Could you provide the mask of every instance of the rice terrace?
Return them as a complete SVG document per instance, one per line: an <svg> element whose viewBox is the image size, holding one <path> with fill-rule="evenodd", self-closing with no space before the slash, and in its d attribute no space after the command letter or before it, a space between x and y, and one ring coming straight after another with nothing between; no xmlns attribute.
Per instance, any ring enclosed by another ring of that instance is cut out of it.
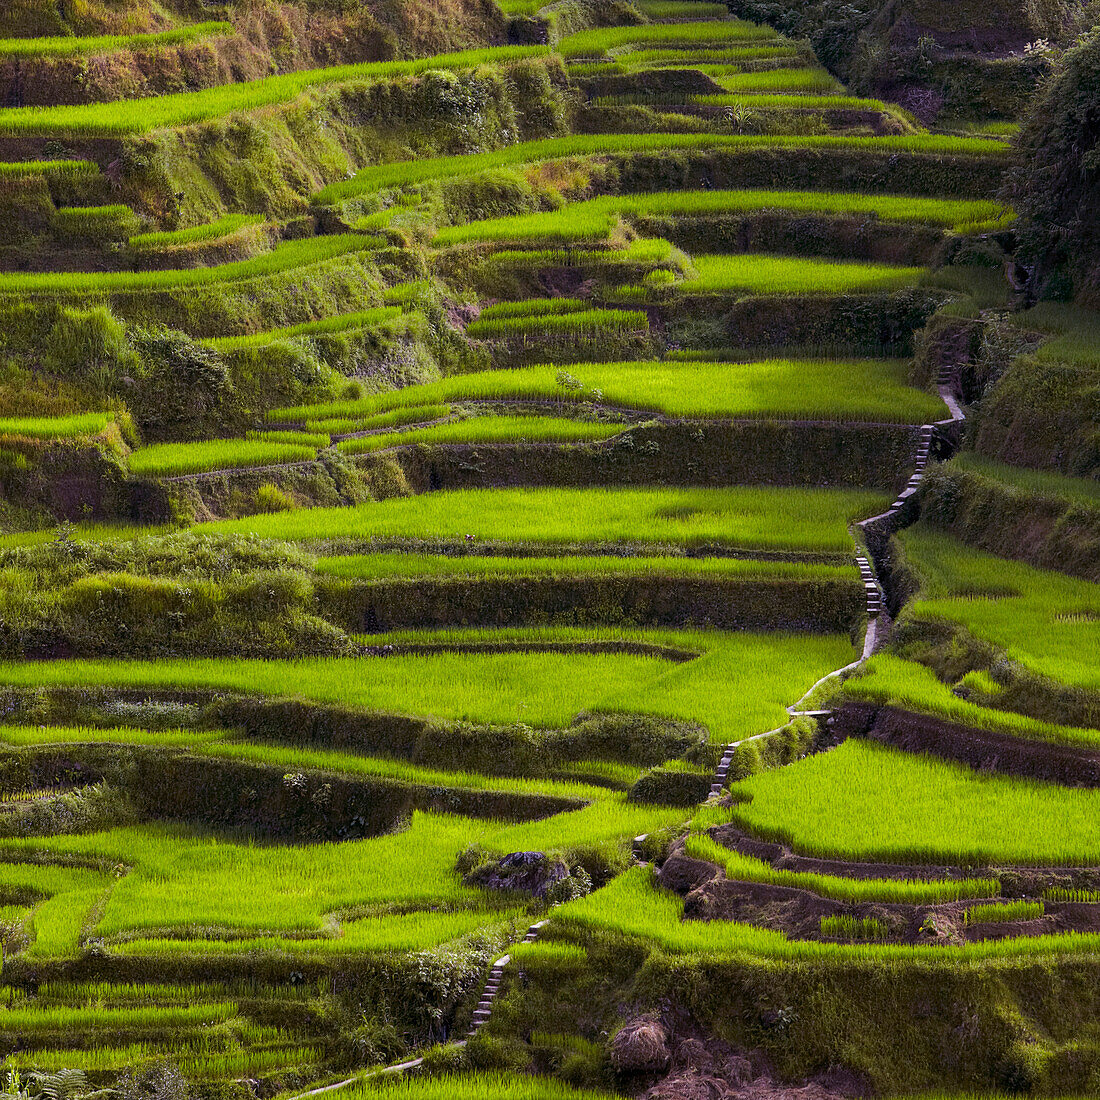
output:
<svg viewBox="0 0 1100 1100"><path fill-rule="evenodd" d="M0 0L0 1100L889 1100L1100 1095L1100 0Z"/></svg>

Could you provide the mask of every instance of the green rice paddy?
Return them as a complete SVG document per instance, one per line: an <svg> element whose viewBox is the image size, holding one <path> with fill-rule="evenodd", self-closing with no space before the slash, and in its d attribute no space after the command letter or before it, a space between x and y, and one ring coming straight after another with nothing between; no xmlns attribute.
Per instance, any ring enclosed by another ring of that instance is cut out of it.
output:
<svg viewBox="0 0 1100 1100"><path fill-rule="evenodd" d="M515 416L482 416L421 428L412 428L401 431L375 434L341 441L337 446L339 453L351 455L412 444L524 443L528 442L561 443L599 441L620 433L624 427L619 424L603 424L567 418L519 415Z"/></svg>
<svg viewBox="0 0 1100 1100"><path fill-rule="evenodd" d="M820 676L851 661L851 645L847 638L825 635L723 633L708 631L634 631L555 628L552 632L503 630L399 633L369 638L375 644L482 645L487 651L428 653L379 657L284 660L76 660L0 665L0 684L229 691L280 697L292 697L367 710L503 725L517 722L551 728L567 727L581 711L651 714L703 723L718 744L786 723L786 708ZM549 643L561 646L658 645L700 655L680 664L642 653L525 651L522 647ZM724 702L734 683L755 686L734 711ZM504 644L520 647L515 652L493 652Z"/></svg>
<svg viewBox="0 0 1100 1100"><path fill-rule="evenodd" d="M474 539L549 544L604 542L696 546L713 544L746 550L846 553L853 547L847 525L854 519L879 513L889 502L883 494L864 490L748 488L722 489L529 489L457 490L380 501L344 508L325 508L205 523L200 528L208 533L249 534L285 540L324 539Z"/></svg>
<svg viewBox="0 0 1100 1100"><path fill-rule="evenodd" d="M518 143L493 152L399 162L363 168L350 180L332 184L313 195L315 205L329 205L351 197L388 188L412 186L431 180L467 176L515 165L534 164L571 157L640 154L711 149L733 151L763 148L823 150L865 150L870 152L926 154L932 156L1002 156L1007 150L1005 143L993 139L924 134L875 137L836 135L791 136L723 135L705 134L633 134L577 135Z"/></svg>
<svg viewBox="0 0 1100 1100"><path fill-rule="evenodd" d="M922 525L907 531L900 537L907 556L922 579L922 591L907 613L917 620L957 623L977 637L992 644L1026 668L1073 687L1100 691L1100 673L1094 657L1100 649L1100 585L1050 571L1045 571L979 551L947 535Z"/></svg>
<svg viewBox="0 0 1100 1100"><path fill-rule="evenodd" d="M681 286L683 293L717 293L740 292L755 294L829 294L887 292L914 286L924 273L921 268L807 258L750 254L734 255L697 255L693 257L694 277L689 277Z"/></svg>
<svg viewBox="0 0 1100 1100"><path fill-rule="evenodd" d="M417 75L433 69L463 69L485 64L500 64L546 54L545 47L517 47L482 48L408 61L367 62L293 72L242 83L222 85L196 92L184 92L136 100L69 106L0 108L0 134L87 137L112 137L198 123L241 111L248 111L288 102L311 88L352 81L380 80Z"/></svg>
<svg viewBox="0 0 1100 1100"><path fill-rule="evenodd" d="M170 443L156 444L133 451L128 459L130 470L136 475L153 477L178 475L222 469L311 461L316 457L317 446L298 442L238 439L205 441L190 443Z"/></svg>
<svg viewBox="0 0 1100 1100"><path fill-rule="evenodd" d="M945 407L940 399L910 386L904 361L874 360L803 360L771 359L745 363L681 361L570 364L567 368L541 366L471 373L354 401L273 410L268 416L275 422L304 420L320 427L328 416L352 431L360 415L363 430L377 422L368 420L406 406L440 408L449 402L543 399L569 404L589 402L680 417L778 418L927 423L945 418Z"/></svg>
<svg viewBox="0 0 1100 1100"><path fill-rule="evenodd" d="M760 835L790 843L798 852L828 858L936 863L968 867L1011 864L1079 866L1100 864L1100 792L976 772L966 766L850 738L833 751L808 758L784 770L763 773L736 784L733 789L752 798L732 808L735 821Z"/></svg>
<svg viewBox="0 0 1100 1100"><path fill-rule="evenodd" d="M576 241L605 238L621 217L689 217L773 210L841 216L872 215L885 221L912 222L948 227L994 218L1003 208L987 200L961 200L885 195L799 191L718 190L712 191L687 191L601 197L582 202L571 203L556 211L469 222L438 230L434 243L441 248L473 241L542 240Z"/></svg>
<svg viewBox="0 0 1100 1100"><path fill-rule="evenodd" d="M0 58L66 57L82 55L91 56L99 54L156 49L234 33L232 24L225 22L204 22L175 28L166 31L144 34L73 37L62 36L58 37L10 38L0 39Z"/></svg>

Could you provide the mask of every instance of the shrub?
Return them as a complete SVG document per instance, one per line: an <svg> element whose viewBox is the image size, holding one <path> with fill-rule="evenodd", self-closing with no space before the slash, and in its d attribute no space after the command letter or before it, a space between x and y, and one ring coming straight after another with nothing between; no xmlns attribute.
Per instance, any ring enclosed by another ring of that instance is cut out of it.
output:
<svg viewBox="0 0 1100 1100"><path fill-rule="evenodd" d="M293 510L297 505L293 498L277 486L271 483L264 483L256 490L256 507L259 512L276 512Z"/></svg>

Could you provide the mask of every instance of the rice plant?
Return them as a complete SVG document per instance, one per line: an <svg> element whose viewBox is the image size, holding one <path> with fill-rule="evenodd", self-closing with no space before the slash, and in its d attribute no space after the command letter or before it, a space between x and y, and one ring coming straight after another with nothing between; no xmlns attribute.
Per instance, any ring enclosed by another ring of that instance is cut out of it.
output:
<svg viewBox="0 0 1100 1100"><path fill-rule="evenodd" d="M1094 508L1100 506L1100 486L1096 479L1085 477L1068 477L1052 471L1024 468L997 462L973 451L965 450L958 453L946 468L950 470L958 470L1041 497L1050 497L1057 501L1072 501ZM1100 352L1093 352L1094 359L1100 360Z"/></svg>
<svg viewBox="0 0 1100 1100"><path fill-rule="evenodd" d="M850 294L899 290L915 285L924 273L923 268L800 257L792 257L750 253L727 255L697 255L691 260L696 273L680 286L684 294L736 292L759 294Z"/></svg>
<svg viewBox="0 0 1100 1100"><path fill-rule="evenodd" d="M534 339L545 337L560 337L572 340L597 340L606 333L648 331L648 317L645 311L592 308L570 312L504 316L490 319L480 318L467 326L467 335L473 339L509 338Z"/></svg>
<svg viewBox="0 0 1100 1100"><path fill-rule="evenodd" d="M0 436L9 436L42 439L61 439L84 435L93 436L102 432L113 419L113 412L90 412L52 417L0 417Z"/></svg>
<svg viewBox="0 0 1100 1100"><path fill-rule="evenodd" d="M0 179L7 179L34 176L57 176L62 177L95 176L99 174L99 166L92 161L75 160L58 160L0 161Z"/></svg>
<svg viewBox="0 0 1100 1100"><path fill-rule="evenodd" d="M886 154L907 153L946 156L1002 157L1009 147L1002 141L931 134L866 137L839 135L723 135L705 134L580 134L519 143L490 152L396 162L363 168L351 179L332 184L313 195L315 205L330 205L361 194L396 187L411 186L431 180L469 176L514 165L531 164L571 157L661 153L665 151L717 150L734 152L759 148L864 151Z"/></svg>
<svg viewBox="0 0 1100 1100"><path fill-rule="evenodd" d="M1043 901L1012 900L994 904L977 905L968 907L964 915L964 924L969 925L974 924L1023 921L1037 919L1045 915L1045 907Z"/></svg>
<svg viewBox="0 0 1100 1100"><path fill-rule="evenodd" d="M1000 885L997 879L947 879L937 880L874 878L855 878L774 868L764 861L724 847L706 835L692 832L685 842L685 853L691 857L715 863L723 867L728 879L753 882L804 890L835 900L854 904L872 901L911 904L934 904L975 897L984 898L1000 894Z"/></svg>
<svg viewBox="0 0 1100 1100"><path fill-rule="evenodd" d="M752 800L732 807L733 820L760 835L791 844L798 851L827 858L981 866L1010 864L1074 866L1100 864L1100 792L977 772L965 766L932 757L911 754L870 742L850 739L832 751L807 758L782 770L762 773L734 785L736 793L752 795Z"/></svg>
<svg viewBox="0 0 1100 1100"><path fill-rule="evenodd" d="M603 27L578 32L561 39L557 44L557 49L564 58L599 58L621 48L637 45L650 45L694 47L700 45L723 44L734 42L745 43L777 38L776 32L772 28L739 20L725 20L721 22L675 24L649 24L621 27Z"/></svg>
<svg viewBox="0 0 1100 1100"><path fill-rule="evenodd" d="M251 439L228 439L185 443L168 443L156 444L133 451L128 458L129 469L136 475L154 477L175 476L208 471L311 461L316 458L318 445L297 442L269 441Z"/></svg>
<svg viewBox="0 0 1100 1100"><path fill-rule="evenodd" d="M527 415L493 416L487 415L420 428L412 428L397 432L385 432L348 439L336 444L340 453L350 455L366 453L389 448L419 444L469 444L572 443L604 440L622 432L623 424L599 423L560 417Z"/></svg>
<svg viewBox="0 0 1100 1100"><path fill-rule="evenodd" d="M1100 644L1100 584L1029 566L980 551L923 524L902 536L905 553L922 580L921 592L906 613L918 621L958 623L970 633L1009 654L1013 660L1036 672L1077 688L1100 690L1100 674L1093 656Z"/></svg>
<svg viewBox="0 0 1100 1100"><path fill-rule="evenodd" d="M478 319L484 321L516 317L532 317L559 314L575 313L590 308L590 303L574 298L545 298L543 299L526 299L515 301L504 301L482 308Z"/></svg>
<svg viewBox="0 0 1100 1100"><path fill-rule="evenodd" d="M457 1076L444 1075L430 1078L390 1077L373 1078L347 1092L348 1100L485 1100L490 1097L494 1100L613 1100L612 1094L574 1087L553 1078L508 1074L499 1072L479 1072Z"/></svg>
<svg viewBox="0 0 1100 1100"><path fill-rule="evenodd" d="M408 498L394 498L351 507L321 508L206 523L198 529L208 533L249 534L287 540L343 538L374 539L382 538L487 539L546 544L605 542L696 546L708 544L740 549L848 553L853 548L847 525L856 518L877 514L889 503L884 494L862 490L742 487L727 489L636 488L454 490Z"/></svg>
<svg viewBox="0 0 1100 1100"><path fill-rule="evenodd" d="M385 657L287 660L63 661L0 664L0 683L16 686L65 686L243 692L280 697L296 695L318 702L369 710L501 725L519 722L536 727L563 728L582 710L606 713L643 713L701 723L720 744L789 722L785 707L804 693L817 678L852 661L852 642L845 636L583 628L411 631L369 637L370 644L457 646L475 650ZM738 708L729 708L728 697L741 684ZM623 647L658 646L658 651L620 652ZM213 739L208 751L225 753L245 750L217 746ZM548 643L564 648L565 652L539 652ZM381 767L386 761L340 767ZM695 659L669 661L669 652Z"/></svg>
<svg viewBox="0 0 1100 1100"><path fill-rule="evenodd" d="M752 190L719 190L715 191L686 191L602 197L566 205L558 210L477 221L440 229L433 243L439 248L474 241L554 239L564 241L605 239L620 217L686 217L771 210L846 216L872 215L888 221L925 223L947 227L997 216L1002 207L989 200L960 200L827 192Z"/></svg>
<svg viewBox="0 0 1100 1100"><path fill-rule="evenodd" d="M266 430L264 431L250 431L246 433L246 440L261 442L299 445L312 448L315 450L327 447L331 444L331 437L326 433L314 433L307 431L283 430Z"/></svg>
<svg viewBox="0 0 1100 1100"><path fill-rule="evenodd" d="M316 571L335 577L370 580L424 577L565 576L645 576L687 576L719 580L764 579L804 580L812 582L854 580L858 575L854 566L750 559L673 556L620 556L596 557L571 554L551 557L490 555L461 555L410 553L372 553L317 558ZM0 738L4 737L4 728L0 726Z"/></svg>
<svg viewBox="0 0 1100 1100"><path fill-rule="evenodd" d="M1044 889L1042 896L1044 900L1057 903L1093 904L1100 903L1100 891L1096 890L1067 888L1061 887L1053 887Z"/></svg>
<svg viewBox="0 0 1100 1100"><path fill-rule="evenodd" d="M124 956L146 956L152 958L250 956L260 953L291 954L298 958L343 956L356 953L405 952L429 950L500 921L523 919L526 915L524 909L492 910L471 908L445 912L416 912L363 918L341 922L339 937L321 937L310 939L269 936L252 936L222 939L136 938L114 946L113 953Z"/></svg>
<svg viewBox="0 0 1100 1100"><path fill-rule="evenodd" d="M244 335L212 338L203 341L207 346L224 353L263 347L280 340L344 332L378 326L403 318L405 314L399 306L382 306L366 310L334 316L279 329Z"/></svg>
<svg viewBox="0 0 1100 1100"><path fill-rule="evenodd" d="M9 38L0 39L0 59L7 58L58 57L89 56L126 51L130 52L151 49L156 49L234 33L232 23L209 21L174 28L154 33L79 37L60 36L56 37Z"/></svg>
<svg viewBox="0 0 1100 1100"><path fill-rule="evenodd" d="M569 405L591 402L610 407L682 417L781 418L927 423L945 416L942 400L909 385L907 364L901 360L790 360L780 358L751 362L670 359L662 362L571 363L567 368L544 366L474 372L365 398L272 410L267 416L275 422L305 421L307 428L335 432L385 425L381 417L408 409L410 422L416 422L412 410L424 406L443 408L445 402L541 400Z"/></svg>
<svg viewBox="0 0 1100 1100"><path fill-rule="evenodd" d="M702 0L636 0L637 8L651 20L704 19L724 19L728 13L726 5L719 3L709 3Z"/></svg>
<svg viewBox="0 0 1100 1100"><path fill-rule="evenodd" d="M716 959L750 955L790 961L843 962L860 960L885 963L914 962L951 966L970 961L1091 954L1100 946L1100 935L1093 933L1068 933L977 941L961 945L911 945L872 943L846 944L792 940L777 931L731 921L700 921L683 919L683 898L654 886L651 868L634 868L587 897L563 905L553 912L552 924L564 924L572 930L583 929L632 937L657 945L667 951Z"/></svg>
<svg viewBox="0 0 1100 1100"><path fill-rule="evenodd" d="M368 62L297 71L246 82L221 85L195 92L187 92L137 99L73 106L0 108L0 134L82 137L114 137L203 122L241 111L250 111L290 101L311 87L362 80L382 80L417 75L435 69L465 69L547 55L546 47L507 46L482 48L406 61Z"/></svg>
<svg viewBox="0 0 1100 1100"><path fill-rule="evenodd" d="M422 423L438 420L451 414L451 406L442 404L428 404L403 406L386 412L365 415L361 417L349 416L305 420L306 432L322 432L332 434L351 433L404 425Z"/></svg>
<svg viewBox="0 0 1100 1100"><path fill-rule="evenodd" d="M149 232L131 236L128 242L130 248L139 251L152 251L223 239L248 226L263 224L266 220L263 215L235 214L228 214L216 221L181 229L170 231Z"/></svg>
<svg viewBox="0 0 1100 1100"><path fill-rule="evenodd" d="M820 922L821 935L829 938L867 941L889 939L889 927L882 921L872 917L858 918L846 915L822 916Z"/></svg>
<svg viewBox="0 0 1100 1100"><path fill-rule="evenodd" d="M286 241L270 252L254 258L211 267L141 272L82 272L0 273L0 295L34 295L77 296L126 293L146 293L257 278L326 261L345 254L374 247L377 243L376 239L355 234L345 234Z"/></svg>
<svg viewBox="0 0 1100 1100"><path fill-rule="evenodd" d="M846 682L845 693L852 698L932 715L970 727L1028 739L1094 747L1100 746L1100 730L1067 726L1031 718L1008 710L993 709L958 696L927 667L887 653L877 654L865 668L865 673ZM1087 656L1080 655L1087 668ZM1086 627L1094 624L1085 622Z"/></svg>

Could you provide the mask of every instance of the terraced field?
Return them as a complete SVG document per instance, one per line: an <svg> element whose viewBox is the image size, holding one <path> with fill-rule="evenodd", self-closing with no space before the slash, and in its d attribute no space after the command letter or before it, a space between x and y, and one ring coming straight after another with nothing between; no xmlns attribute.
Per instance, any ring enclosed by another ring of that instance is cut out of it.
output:
<svg viewBox="0 0 1100 1100"><path fill-rule="evenodd" d="M729 1085L823 1082L829 1097L943 1090L1090 1091L1100 1062L1093 994L1100 941L1100 692L1095 440L1056 409L1024 449L1013 381L961 346L1066 377L1095 368L1099 327L1088 310L1045 303L1018 314L998 257L1016 216L997 195L1009 148L997 138L929 131L893 103L850 93L800 41L696 0L637 0L614 20L502 0L484 28L441 36L439 51L332 45L253 72L251 23L118 20L93 32L0 38L0 79L17 60L61 91L0 109L0 207L12 217L0 255L0 481L0 800L1 1043L12 1075L83 1069L88 1091L178 1068L195 1098L294 1097L330 1083L345 1097L564 1099L633 1094L688 1067ZM130 77L139 94L108 95L110 65L148 55L180 69L170 91L148 57ZM968 435L965 415L991 377L997 389ZM64 66L101 63L84 84ZM996 324L1019 344L975 336Z"/></svg>

